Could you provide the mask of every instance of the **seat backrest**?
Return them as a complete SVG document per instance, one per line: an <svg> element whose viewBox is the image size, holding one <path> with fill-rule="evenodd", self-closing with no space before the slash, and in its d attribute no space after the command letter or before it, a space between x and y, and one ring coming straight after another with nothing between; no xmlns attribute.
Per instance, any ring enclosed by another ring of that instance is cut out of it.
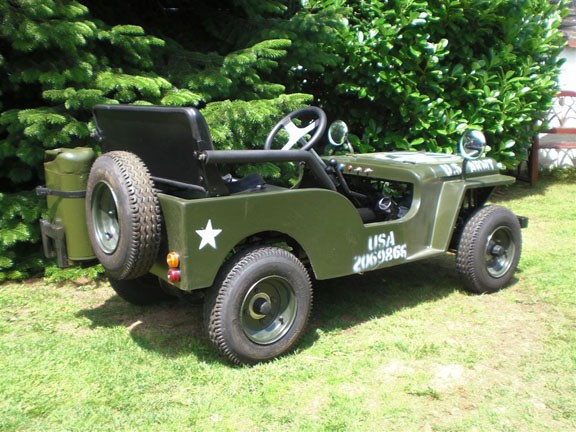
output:
<svg viewBox="0 0 576 432"><path fill-rule="evenodd" d="M223 195L228 193L216 166L205 166L196 157L198 153L213 148L212 142L206 121L198 110L188 107L140 106L132 105L96 105L93 110L97 133L104 152L119 150L132 152L141 158L148 168L152 176L204 187L210 195Z"/></svg>

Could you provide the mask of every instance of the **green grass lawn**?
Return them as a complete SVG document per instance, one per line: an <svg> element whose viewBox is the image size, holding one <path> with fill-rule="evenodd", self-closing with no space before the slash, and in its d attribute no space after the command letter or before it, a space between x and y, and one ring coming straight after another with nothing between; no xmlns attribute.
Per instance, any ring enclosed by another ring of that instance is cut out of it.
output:
<svg viewBox="0 0 576 432"><path fill-rule="evenodd" d="M58 431L69 430L326 431L576 431L576 185L543 179L534 189L522 183L498 193L493 200L530 219L530 227L523 231L524 247L516 282L494 295L473 296L461 291L452 256L316 284L314 313L310 328L294 353L276 361L250 368L232 367L218 356L202 332L201 307L176 302L148 308L133 307L118 298L106 283L68 283L57 285L35 281L0 286L0 430Z"/></svg>

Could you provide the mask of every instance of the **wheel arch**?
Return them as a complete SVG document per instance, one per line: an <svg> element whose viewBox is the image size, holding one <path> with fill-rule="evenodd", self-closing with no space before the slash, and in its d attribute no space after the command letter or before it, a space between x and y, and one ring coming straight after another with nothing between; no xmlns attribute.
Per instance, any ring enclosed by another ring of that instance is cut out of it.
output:
<svg viewBox="0 0 576 432"><path fill-rule="evenodd" d="M284 232L269 230L261 230L244 236L234 241L232 245L228 245L226 249L222 249L210 258L210 265L203 267L201 273L202 281L199 283L194 283L194 278L199 276L198 269L195 258L188 257L182 264L180 268L183 270L183 276L181 281L175 285L179 289L187 292L211 287L217 280L222 271L238 255L249 249L255 248L261 246L272 246L284 249L295 256L311 273L315 278L316 274L313 267L310 263L309 256L303 243L290 234ZM166 268L163 263L154 269L154 273L167 281L166 276ZM184 255L188 255L190 251L183 248ZM169 250L177 251L181 248L176 247ZM195 271L194 276L190 277L190 271Z"/></svg>
<svg viewBox="0 0 576 432"><path fill-rule="evenodd" d="M458 212L449 246L449 250L456 252L463 228L470 218L487 203L495 188L495 186L486 186L485 185L473 187L467 186L464 190Z"/></svg>
<svg viewBox="0 0 576 432"><path fill-rule="evenodd" d="M285 232L272 230L268 230L266 231L260 231L249 235L238 241L235 246L230 249L223 264L231 258L235 254L240 251L257 245L268 246L276 246L285 249L294 255L307 266L312 267L310 262L308 253L303 245L303 242L299 241L296 237Z"/></svg>

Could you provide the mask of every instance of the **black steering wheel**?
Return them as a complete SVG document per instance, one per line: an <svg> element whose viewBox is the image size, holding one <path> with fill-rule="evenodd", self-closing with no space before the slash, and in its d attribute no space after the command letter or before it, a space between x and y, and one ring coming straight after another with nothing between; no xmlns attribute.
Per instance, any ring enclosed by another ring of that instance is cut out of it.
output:
<svg viewBox="0 0 576 432"><path fill-rule="evenodd" d="M263 149L268 150L272 149L273 142L280 130L284 128L288 134L288 142L284 144L281 150L290 150L298 143L302 150L309 150L319 141L325 130L327 125L327 117L323 110L317 107L310 106L292 112L285 117L276 124L267 137ZM305 126L299 127L294 124L293 120L300 117L313 118ZM306 140L305 136L310 134L313 130L315 132L310 139Z"/></svg>

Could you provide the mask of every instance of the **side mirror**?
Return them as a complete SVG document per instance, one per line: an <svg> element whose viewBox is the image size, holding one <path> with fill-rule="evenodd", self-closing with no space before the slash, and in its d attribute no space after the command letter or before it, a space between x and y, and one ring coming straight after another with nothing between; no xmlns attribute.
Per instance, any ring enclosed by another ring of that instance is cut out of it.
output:
<svg viewBox="0 0 576 432"><path fill-rule="evenodd" d="M345 146L350 153L354 153L353 149L348 139L348 134L349 132L347 124L341 120L335 120L330 126L328 132L328 140L331 146L337 148Z"/></svg>
<svg viewBox="0 0 576 432"><path fill-rule="evenodd" d="M341 120L337 120L330 125L328 132L328 138L331 145L335 147L339 147L347 142L348 132L348 127L346 123Z"/></svg>
<svg viewBox="0 0 576 432"><path fill-rule="evenodd" d="M466 130L462 136L459 142L459 151L462 157L468 160L474 160L479 158L483 156L485 150L486 144L486 139L484 135L481 131L475 130Z"/></svg>

